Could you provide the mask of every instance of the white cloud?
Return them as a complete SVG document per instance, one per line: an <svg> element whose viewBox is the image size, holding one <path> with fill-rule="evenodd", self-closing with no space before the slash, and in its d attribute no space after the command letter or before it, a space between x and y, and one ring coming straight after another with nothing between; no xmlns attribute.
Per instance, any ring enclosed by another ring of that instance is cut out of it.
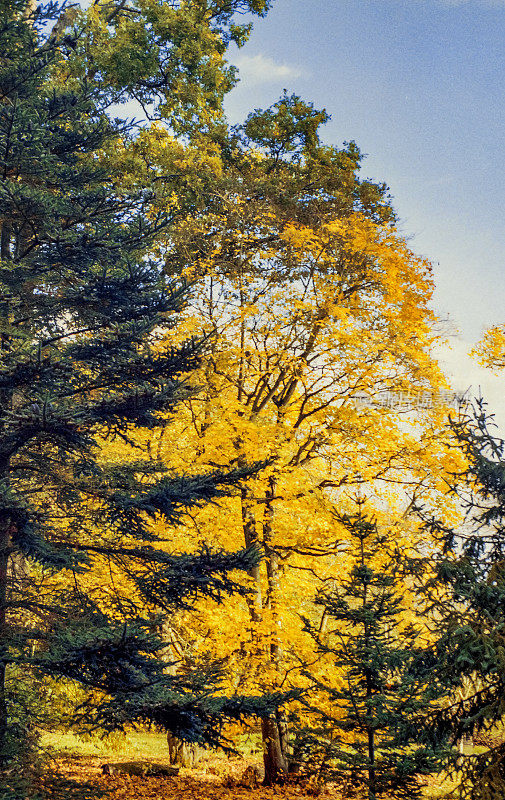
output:
<svg viewBox="0 0 505 800"><path fill-rule="evenodd" d="M276 82L294 79L299 77L303 74L301 69L291 65L277 63L271 58L260 53L254 56L244 55L240 54L232 61L239 69L240 73L241 83L250 86Z"/></svg>

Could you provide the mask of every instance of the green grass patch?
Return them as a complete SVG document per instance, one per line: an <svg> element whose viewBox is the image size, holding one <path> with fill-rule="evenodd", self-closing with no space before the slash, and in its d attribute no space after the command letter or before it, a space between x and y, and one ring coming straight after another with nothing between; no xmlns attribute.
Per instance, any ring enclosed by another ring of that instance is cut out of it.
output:
<svg viewBox="0 0 505 800"><path fill-rule="evenodd" d="M168 746L165 734L149 732L131 732L124 735L114 734L103 739L96 737L81 737L71 732L44 732L41 737L42 746L48 748L65 755L85 757L111 757L119 755L132 759L141 755L148 758L168 760Z"/></svg>

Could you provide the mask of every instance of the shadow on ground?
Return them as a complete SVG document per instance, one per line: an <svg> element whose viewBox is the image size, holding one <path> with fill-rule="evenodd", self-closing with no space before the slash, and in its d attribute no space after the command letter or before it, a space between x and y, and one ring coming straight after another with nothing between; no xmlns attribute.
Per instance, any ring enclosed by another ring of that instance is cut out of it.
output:
<svg viewBox="0 0 505 800"><path fill-rule="evenodd" d="M96 760L88 756L73 756L60 758L57 762L53 762L50 768L46 770L36 795L37 800L78 800L100 800L104 798L110 798L113 793L113 789L102 785L97 780L96 771Z"/></svg>
<svg viewBox="0 0 505 800"><path fill-rule="evenodd" d="M82 781L60 776L55 776L54 778L46 779L40 795L41 800L99 800L102 798L111 797L113 790L105 789L99 787L94 783Z"/></svg>

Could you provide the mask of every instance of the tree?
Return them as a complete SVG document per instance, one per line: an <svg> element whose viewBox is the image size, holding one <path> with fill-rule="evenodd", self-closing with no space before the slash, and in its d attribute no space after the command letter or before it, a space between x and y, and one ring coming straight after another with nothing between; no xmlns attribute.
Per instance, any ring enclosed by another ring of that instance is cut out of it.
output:
<svg viewBox="0 0 505 800"><path fill-rule="evenodd" d="M339 521L350 537L348 547L349 571L346 576L334 576L333 588L320 591L316 602L324 608L327 625L317 627L307 618L305 623L326 665L326 680L316 679L308 672L317 695L308 705L312 714L311 729L305 734L305 745L312 759L319 757L319 771L322 776L342 779L356 789L363 786L370 800L381 797L396 798L421 796L418 776L433 771L437 755L430 746L422 743L419 723L428 706L428 690L433 664L426 646L426 636L415 608L412 582L409 590L409 554L402 551L391 532L380 532L376 522L365 513L365 500L357 498L357 512L340 515ZM430 691L432 700L437 691L433 686ZM338 669L338 680L330 678Z"/></svg>
<svg viewBox="0 0 505 800"><path fill-rule="evenodd" d="M459 524L428 513L426 509L420 512L427 530L439 539L441 553L434 578L426 587L429 603L438 621L437 666L436 680L446 685L452 700L432 715L429 727L434 738L446 735L456 742L466 735L482 732L495 730L495 741L481 752L468 756L454 754L449 763L459 771L461 796L474 800L494 800L503 797L505 789L505 744L499 734L504 715L505 680L503 631L505 622L505 442L495 435L484 402L478 401L473 409L463 408L450 424L454 435L451 449L464 455L467 464L452 475L448 489L458 500L463 519Z"/></svg>
<svg viewBox="0 0 505 800"><path fill-rule="evenodd" d="M106 116L110 104L133 93L135 70L121 59L149 18L158 37L136 77L144 101L171 89L177 73L179 89L194 80L196 67L209 60L212 41L217 56L203 93L194 85L197 107L205 97L217 117L224 84L218 78L226 40L246 33L231 22L234 10L262 11L266 3L187 3L179 11L171 5L125 11L123 3L92 6L89 14L104 36L120 31L115 47L108 47L109 73L96 57L96 31L79 12L69 20L55 4L34 8L18 0L3 2L0 26L0 220L1 226L0 305L0 754L4 766L23 733L24 722L15 705L17 687L26 679L37 685L50 678L76 681L82 689L80 723L107 731L142 722L153 723L195 741L218 742L224 713L239 717L250 704L217 696L213 688L221 681L218 665L183 676L169 675L162 657L164 644L153 623L152 610L186 607L202 594L219 602L223 594L245 590L230 572L251 569L258 556L251 548L229 553L202 548L198 554L171 553L167 539L185 509L194 508L226 493L251 471L249 467L217 469L187 478L146 457L134 439L139 429L154 430L190 389L188 378L200 359L196 339L181 342L174 329L186 291L184 281L164 275L155 238L179 216L195 211L181 202L169 208L153 190L111 170L106 151L127 149L136 128ZM187 14L200 14L198 32L208 44L181 67ZM103 442L117 437L136 446L137 460L111 461L104 457ZM116 591L113 575L127 576L130 598ZM157 26L165 13L174 27L162 36ZM165 523L164 533L155 533L151 521L159 516ZM188 136L195 112L188 107Z"/></svg>
<svg viewBox="0 0 505 800"><path fill-rule="evenodd" d="M359 178L361 155L353 142L341 148L322 146L318 130L328 115L297 97L284 95L270 110L256 111L220 145L226 170L214 180L214 203L199 217L179 225L167 246L167 270L184 259L192 265L189 276L196 284L186 315L188 329L210 337L210 348L199 372L205 391L184 403L186 417L164 437L168 460L174 457L213 467L232 462L239 465L268 455L270 464L242 487L240 503L229 503L221 516L198 513L196 523L215 527L216 537L244 545L261 544L266 554L263 564L250 571L256 592L248 600L249 621L241 622L242 640L229 648L250 654L248 678L275 687L295 676L292 657L308 638L301 632L297 612L300 597L313 596L313 586L301 588L303 571L314 569L314 556L332 559L334 543L328 541L330 495L341 485L365 480L388 486L408 479L413 486L422 483L436 458L437 410L420 415L414 434L399 414L372 402L385 391L402 392L408 401L426 392L435 393L443 381L430 353L432 316L428 305L432 289L430 265L412 253L396 230L386 186ZM284 779L288 752L284 720L279 716L263 722L266 782ZM175 455L171 437L176 436L179 450Z"/></svg>

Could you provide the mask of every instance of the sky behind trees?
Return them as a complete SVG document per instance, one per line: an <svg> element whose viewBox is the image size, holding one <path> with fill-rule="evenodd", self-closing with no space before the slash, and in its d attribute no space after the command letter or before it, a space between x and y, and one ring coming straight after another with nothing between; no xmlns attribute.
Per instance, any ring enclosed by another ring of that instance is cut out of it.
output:
<svg viewBox="0 0 505 800"><path fill-rule="evenodd" d="M503 202L505 179L504 144L505 1L499 0L309 0L276 0L265 20L255 20L253 33L246 47L229 58L240 67L240 83L226 101L231 121L240 121L252 107L265 107L275 101L284 87L327 109L332 118L323 131L326 141L336 143L354 139L366 156L362 174L388 182L404 232L411 236L411 247L434 262L436 286L435 305L440 316L448 318L458 339L444 356L459 388L480 386L497 411L505 382L476 367L465 355L467 344L479 340L488 325L502 323L505 316L505 234Z"/></svg>

